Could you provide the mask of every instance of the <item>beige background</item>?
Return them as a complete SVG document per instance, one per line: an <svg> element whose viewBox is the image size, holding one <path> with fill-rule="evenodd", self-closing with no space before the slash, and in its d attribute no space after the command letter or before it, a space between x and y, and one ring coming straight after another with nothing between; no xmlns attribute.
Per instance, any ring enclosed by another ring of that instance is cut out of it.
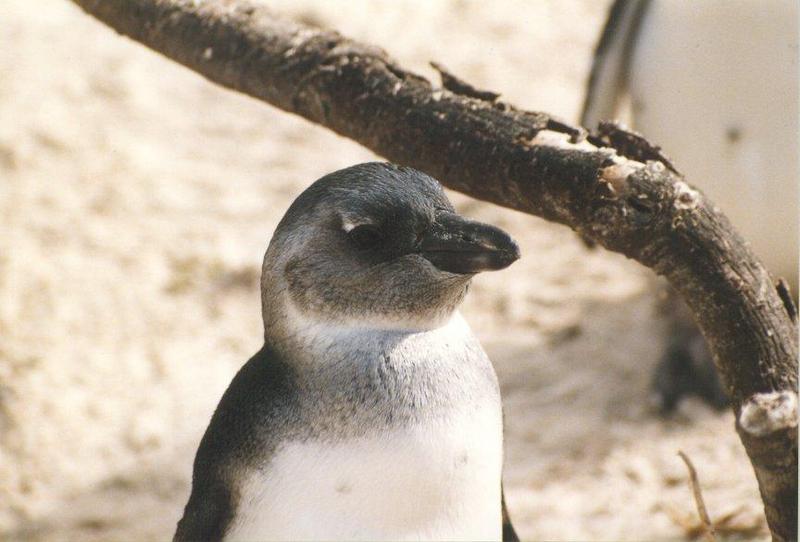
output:
<svg viewBox="0 0 800 542"><path fill-rule="evenodd" d="M324 173L375 157L358 145L255 101L224 90L101 26L64 0L0 1L0 538L31 540L168 540L185 503L194 451L216 402L237 368L260 346L259 265L270 234L286 207L303 188ZM756 484L728 413L718 414L690 400L669 421L649 411L647 384L663 343L663 324L654 312L654 287L646 270L613 254L585 249L570 230L459 196L454 199L462 212L503 226L520 241L524 258L507 271L478 277L463 310L496 364L503 388L507 422L506 490L513 518L524 539L681 539L696 519L684 468L676 453L680 448L694 458L713 519L728 515L736 529L764 533ZM594 1L480 2L459 1L409 2L272 1L278 11L328 26L383 47L405 66L433 78L428 60L436 60L479 87L496 90L515 105L576 118L591 52L607 3Z"/></svg>

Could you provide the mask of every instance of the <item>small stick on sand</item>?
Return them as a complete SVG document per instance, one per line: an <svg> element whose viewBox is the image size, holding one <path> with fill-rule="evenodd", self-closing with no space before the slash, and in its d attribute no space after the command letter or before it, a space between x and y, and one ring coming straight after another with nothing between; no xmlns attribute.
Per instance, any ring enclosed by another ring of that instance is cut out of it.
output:
<svg viewBox="0 0 800 542"><path fill-rule="evenodd" d="M698 476L695 467L687 455L682 450L677 452L686 465L690 476L690 486L692 490L698 513L700 517L703 528L703 535L708 542L716 542L716 534L705 505L701 491Z"/></svg>

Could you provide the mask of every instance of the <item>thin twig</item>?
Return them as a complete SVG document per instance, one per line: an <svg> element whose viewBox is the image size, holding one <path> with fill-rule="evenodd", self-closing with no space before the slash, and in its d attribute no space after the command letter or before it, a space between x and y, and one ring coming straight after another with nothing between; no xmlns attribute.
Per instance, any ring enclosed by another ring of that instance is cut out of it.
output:
<svg viewBox="0 0 800 542"><path fill-rule="evenodd" d="M692 490L698 514L704 527L703 532L705 539L709 542L716 542L716 533L707 511L702 494L697 473L695 468L692 462L686 454L682 451L677 452L686 465L689 472L690 479L690 486Z"/></svg>
<svg viewBox="0 0 800 542"><path fill-rule="evenodd" d="M430 62L431 67L438 71L442 81L442 86L446 89L458 94L490 102L494 102L500 97L499 93L488 91L478 89L469 83L458 77L445 68L442 64L435 62Z"/></svg>

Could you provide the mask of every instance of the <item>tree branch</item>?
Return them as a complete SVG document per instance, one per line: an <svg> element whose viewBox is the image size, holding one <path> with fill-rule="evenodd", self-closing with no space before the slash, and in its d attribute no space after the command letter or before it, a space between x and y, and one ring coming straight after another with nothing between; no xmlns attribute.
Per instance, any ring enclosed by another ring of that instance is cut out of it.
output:
<svg viewBox="0 0 800 542"><path fill-rule="evenodd" d="M743 404L763 406L764 394L789 394L797 404L797 330L765 269L727 221L701 193L684 182L660 152L641 137L609 124L586 140L584 131L541 113L522 111L495 99L494 93L463 95L434 87L426 80L401 68L380 49L346 39L337 33L280 19L263 7L246 0L200 2L193 0L72 0L90 14L117 30L216 82L303 117L354 140L393 161L419 168L438 178L444 185L472 196L562 223L609 249L629 256L665 276L686 301L707 339L737 415L737 428L757 475L770 528L776 540L797 539L797 412L787 414L794 422L767 424L765 431L749 431L740 417Z"/></svg>

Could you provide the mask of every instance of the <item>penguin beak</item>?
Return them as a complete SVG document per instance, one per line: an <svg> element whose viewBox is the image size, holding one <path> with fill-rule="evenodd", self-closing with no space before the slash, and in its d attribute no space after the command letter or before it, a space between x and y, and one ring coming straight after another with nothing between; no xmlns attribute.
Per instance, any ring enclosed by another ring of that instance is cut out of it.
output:
<svg viewBox="0 0 800 542"><path fill-rule="evenodd" d="M520 252L517 244L507 233L496 227L464 218L454 213L439 210L436 215L436 220L423 236L418 246L420 254L440 270L458 274L473 274L484 271L499 270L507 267L520 258Z"/></svg>

